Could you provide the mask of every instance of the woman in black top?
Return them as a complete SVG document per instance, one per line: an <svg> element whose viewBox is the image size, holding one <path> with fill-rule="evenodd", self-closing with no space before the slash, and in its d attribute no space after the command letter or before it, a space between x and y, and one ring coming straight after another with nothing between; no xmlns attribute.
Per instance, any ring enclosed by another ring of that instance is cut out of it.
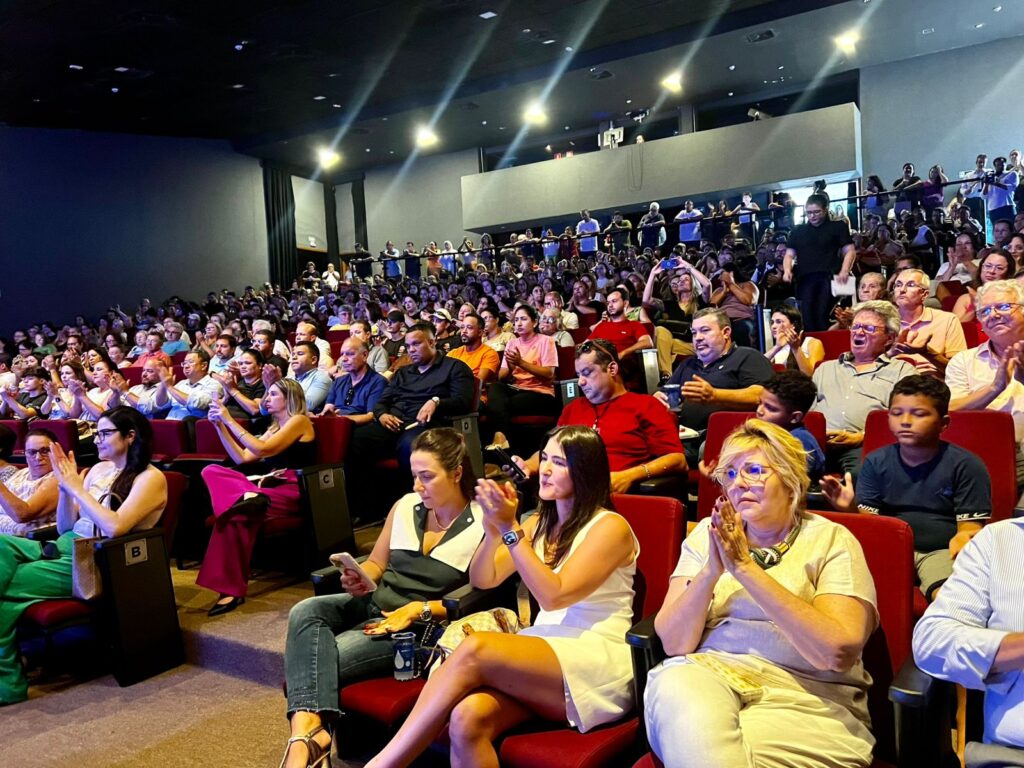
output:
<svg viewBox="0 0 1024 768"><path fill-rule="evenodd" d="M232 417L244 419L260 417L260 402L267 390L261 376L264 360L260 352L254 349L246 349L241 352L225 373L211 373L212 377L220 383L225 395L225 405Z"/></svg>

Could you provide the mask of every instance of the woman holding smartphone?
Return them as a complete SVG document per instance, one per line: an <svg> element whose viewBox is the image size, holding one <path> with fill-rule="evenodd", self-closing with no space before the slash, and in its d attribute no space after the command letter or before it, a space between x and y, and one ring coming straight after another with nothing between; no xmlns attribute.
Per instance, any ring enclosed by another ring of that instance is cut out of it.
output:
<svg viewBox="0 0 1024 768"><path fill-rule="evenodd" d="M358 679L387 673L393 668L394 648L385 636L446 615L440 599L450 591L466 584L484 532L482 509L472 501L476 480L463 438L449 427L426 431L414 440L410 459L415 489L395 503L362 570L378 585L371 593L359 573L346 569L341 576L342 594L309 598L297 604L290 613L285 655L285 666L291 734L282 764L283 768L298 768L318 764L330 750L332 725L339 713L339 688Z"/></svg>
<svg viewBox="0 0 1024 768"><path fill-rule="evenodd" d="M518 497L512 485L483 480L477 486L477 498L483 510L485 540L470 572L473 585L492 589L517 573L541 607L531 626L517 634L478 632L467 637L444 664L431 675L414 708L397 734L367 768L408 766L449 723L451 765L461 768L498 765L493 739L522 722L538 717L569 725L583 732L622 717L631 708L633 676L625 635L632 620L633 583L639 546L627 521L612 510L607 452L598 432L586 427L568 426L551 433L541 453L538 512L520 526L517 520Z"/></svg>

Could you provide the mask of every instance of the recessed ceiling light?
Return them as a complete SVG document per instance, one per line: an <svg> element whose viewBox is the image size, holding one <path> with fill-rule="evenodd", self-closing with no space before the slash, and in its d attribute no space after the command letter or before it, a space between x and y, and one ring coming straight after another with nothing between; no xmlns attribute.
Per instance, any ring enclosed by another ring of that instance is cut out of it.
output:
<svg viewBox="0 0 1024 768"><path fill-rule="evenodd" d="M394 155L395 153L395 151L393 150L389 150L389 155Z"/></svg>
<svg viewBox="0 0 1024 768"><path fill-rule="evenodd" d="M552 153L552 148L550 144L549 144L545 146L545 150L550 153L551 151Z"/></svg>
<svg viewBox="0 0 1024 768"><path fill-rule="evenodd" d="M115 68L114 67L114 71L118 73L124 73L129 71L129 67L120 66Z"/></svg>
<svg viewBox="0 0 1024 768"><path fill-rule="evenodd" d="M682 92L682 76L681 72L677 71L667 75L661 80L660 85L665 89L673 93L678 94Z"/></svg>
<svg viewBox="0 0 1024 768"><path fill-rule="evenodd" d="M482 120L481 123L481 125L486 126L488 123L488 121L486 120Z"/></svg>
<svg viewBox="0 0 1024 768"><path fill-rule="evenodd" d="M244 47L242 44L235 44L234 46L234 50L238 52L242 51Z"/></svg>
<svg viewBox="0 0 1024 768"><path fill-rule="evenodd" d="M975 30L976 29L980 29L984 27L985 26L984 22L981 22L974 25Z"/></svg>
<svg viewBox="0 0 1024 768"><path fill-rule="evenodd" d="M487 12L479 13L479 17L483 19L491 19L496 17L498 15L492 11L485 11Z"/></svg>
<svg viewBox="0 0 1024 768"><path fill-rule="evenodd" d="M499 126L498 129L499 131L503 131L507 129L506 128L505 126Z"/></svg>
<svg viewBox="0 0 1024 768"><path fill-rule="evenodd" d="M81 65L75 64L69 64L69 69L77 71L81 71L85 68Z"/></svg>
<svg viewBox="0 0 1024 768"><path fill-rule="evenodd" d="M1002 6L1000 5L996 5L998 6L994 6L992 10L997 13L1002 11Z"/></svg>
<svg viewBox="0 0 1024 768"><path fill-rule="evenodd" d="M626 99L626 104L632 104L632 99Z"/></svg>
<svg viewBox="0 0 1024 768"><path fill-rule="evenodd" d="M564 130L568 131L569 129L570 131L570 127L571 126L568 125L564 126Z"/></svg>
<svg viewBox="0 0 1024 768"><path fill-rule="evenodd" d="M317 149L317 155L320 166L326 169L335 165L341 160L341 156L335 151L328 147L322 147Z"/></svg>
<svg viewBox="0 0 1024 768"><path fill-rule="evenodd" d="M111 90L111 93L115 93L115 94L119 92L119 88L117 87L113 87L109 90Z"/></svg>
<svg viewBox="0 0 1024 768"><path fill-rule="evenodd" d="M929 35L935 32L934 28L928 27L930 28L925 28L921 30L921 34L924 35Z"/></svg>
<svg viewBox="0 0 1024 768"><path fill-rule="evenodd" d="M523 34L528 34L532 31L531 28L523 28L522 31Z"/></svg>
<svg viewBox="0 0 1024 768"><path fill-rule="evenodd" d="M734 92L730 91L727 95L730 97L734 96Z"/></svg>
<svg viewBox="0 0 1024 768"><path fill-rule="evenodd" d="M765 83L763 84L767 84L768 82L768 81L766 78L763 82Z"/></svg>
<svg viewBox="0 0 1024 768"><path fill-rule="evenodd" d="M542 42L543 45L549 45L554 43L557 41L554 39L547 39Z"/></svg>
<svg viewBox="0 0 1024 768"><path fill-rule="evenodd" d="M333 108L338 109L342 108L342 105L337 103L332 104L332 106Z"/></svg>
<svg viewBox="0 0 1024 768"><path fill-rule="evenodd" d="M439 139L435 132L429 126L420 126L417 130L415 139L418 147L425 148L432 146L438 143Z"/></svg>
<svg viewBox="0 0 1024 768"><path fill-rule="evenodd" d="M547 120L547 115L542 105L536 102L531 102L524 111L523 116L523 120L529 124L538 125L545 123Z"/></svg>
<svg viewBox="0 0 1024 768"><path fill-rule="evenodd" d="M566 52L573 52L573 47L569 46L566 46L565 49Z"/></svg>
<svg viewBox="0 0 1024 768"><path fill-rule="evenodd" d="M320 101L326 100L326 96L322 95L318 95L313 97L313 100Z"/></svg>
<svg viewBox="0 0 1024 768"><path fill-rule="evenodd" d="M341 73L330 73L326 76L329 78L335 78L341 76Z"/></svg>
<svg viewBox="0 0 1024 768"><path fill-rule="evenodd" d="M855 30L850 30L838 36L833 40L842 53L851 54L855 52L857 43L859 42L859 33Z"/></svg>
<svg viewBox="0 0 1024 768"><path fill-rule="evenodd" d="M784 65L780 65L776 68L780 71L784 70Z"/></svg>
<svg viewBox="0 0 1024 768"><path fill-rule="evenodd" d="M41 103L41 99L37 98L33 98L32 101L32 102L37 104L40 103Z"/></svg>
<svg viewBox="0 0 1024 768"><path fill-rule="evenodd" d="M233 90L234 89L242 89L246 86L245 85L241 83L236 83L232 85Z"/></svg>
<svg viewBox="0 0 1024 768"><path fill-rule="evenodd" d="M735 71L736 67L735 63L731 65L729 65L728 69L731 71Z"/></svg>
<svg viewBox="0 0 1024 768"><path fill-rule="evenodd" d="M372 152L371 151L371 148L365 148L365 152L368 153Z"/></svg>
<svg viewBox="0 0 1024 768"><path fill-rule="evenodd" d="M382 121L387 122L389 118L386 116L384 117L382 117Z"/></svg>

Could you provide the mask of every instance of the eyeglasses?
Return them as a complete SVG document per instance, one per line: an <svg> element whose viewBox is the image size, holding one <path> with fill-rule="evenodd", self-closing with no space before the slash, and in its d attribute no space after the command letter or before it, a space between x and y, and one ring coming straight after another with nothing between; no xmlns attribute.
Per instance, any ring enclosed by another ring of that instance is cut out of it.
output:
<svg viewBox="0 0 1024 768"><path fill-rule="evenodd" d="M110 437L115 434L119 434L119 430L115 429L100 429L96 431L95 436L96 441L104 442Z"/></svg>
<svg viewBox="0 0 1024 768"><path fill-rule="evenodd" d="M862 331L869 334L873 334L881 330L885 330L885 326L881 325L867 324L855 323L850 326L850 330L854 332L858 331Z"/></svg>
<svg viewBox="0 0 1024 768"><path fill-rule="evenodd" d="M351 406L353 402L356 392L355 386L350 386L350 387L344 399L344 406Z"/></svg>
<svg viewBox="0 0 1024 768"><path fill-rule="evenodd" d="M1015 308L1023 306L1020 303L1002 302L996 304L988 305L977 309L976 314L980 319L984 320L988 318L994 313L998 313L1000 316L1009 314L1013 312Z"/></svg>
<svg viewBox="0 0 1024 768"><path fill-rule="evenodd" d="M26 449L25 452L26 457L33 458L38 457L49 456L51 452L51 448L47 447L40 449Z"/></svg>
<svg viewBox="0 0 1024 768"><path fill-rule="evenodd" d="M916 282L912 281L904 283L898 280L894 285L894 289L904 288L909 290L912 289L923 288L923 286Z"/></svg>
<svg viewBox="0 0 1024 768"><path fill-rule="evenodd" d="M749 463L738 469L734 467L729 467L718 473L718 482L725 488L731 488L741 478L749 485L762 486L775 471L758 463Z"/></svg>

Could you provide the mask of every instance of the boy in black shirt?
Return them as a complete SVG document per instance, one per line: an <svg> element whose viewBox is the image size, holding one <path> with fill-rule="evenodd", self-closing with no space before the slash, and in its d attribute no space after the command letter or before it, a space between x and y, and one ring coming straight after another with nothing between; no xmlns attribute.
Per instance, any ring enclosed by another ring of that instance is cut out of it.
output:
<svg viewBox="0 0 1024 768"><path fill-rule="evenodd" d="M950 392L945 383L930 377L916 375L903 378L893 387L889 407L889 426L898 443L875 450L865 458L855 492L849 472L842 481L830 477L822 478L822 492L838 511L863 512L895 516L906 521L914 532L915 565L922 590L928 599L952 573L952 561L991 516L991 491L989 477L982 461L969 451L941 440L939 435L949 422L948 411Z"/></svg>

